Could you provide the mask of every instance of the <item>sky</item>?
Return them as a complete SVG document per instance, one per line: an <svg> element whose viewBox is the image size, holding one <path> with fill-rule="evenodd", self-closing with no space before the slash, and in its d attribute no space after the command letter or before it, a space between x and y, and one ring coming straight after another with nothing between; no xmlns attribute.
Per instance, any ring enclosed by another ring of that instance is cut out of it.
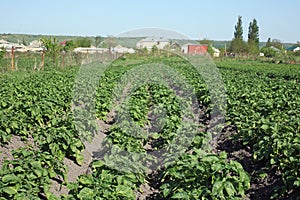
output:
<svg viewBox="0 0 300 200"><path fill-rule="evenodd" d="M269 37L273 39L278 39L284 42L288 42L295 43L300 40L300 0L253 0L249 1L243 0L149 0L37 0L17 0L9 1L7 0L0 3L0 33L15 33L34 34L57 35L104 36L115 36L121 33L142 28L156 28L172 30L184 35L192 39L231 40L233 35L238 16L242 16L244 39L247 39L248 28L249 24L254 18L258 21L260 41L266 41Z"/></svg>

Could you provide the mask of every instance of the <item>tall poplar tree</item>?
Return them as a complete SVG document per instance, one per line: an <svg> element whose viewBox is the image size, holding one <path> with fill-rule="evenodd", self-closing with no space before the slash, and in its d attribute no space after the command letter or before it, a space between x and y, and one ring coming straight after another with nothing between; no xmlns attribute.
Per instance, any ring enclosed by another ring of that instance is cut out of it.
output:
<svg viewBox="0 0 300 200"><path fill-rule="evenodd" d="M245 52L246 48L245 49L245 44L243 40L243 32L242 21L242 17L240 16L238 16L238 21L236 25L235 26L234 37L232 41L231 42L230 50L235 53L241 53Z"/></svg>
<svg viewBox="0 0 300 200"><path fill-rule="evenodd" d="M238 39L243 40L243 35L242 20L242 16L238 16L238 21L235 27L234 38L234 39Z"/></svg>
<svg viewBox="0 0 300 200"><path fill-rule="evenodd" d="M257 20L255 19L254 18L252 22L250 22L248 30L248 47L249 53L255 54L259 52L259 28L257 24Z"/></svg>

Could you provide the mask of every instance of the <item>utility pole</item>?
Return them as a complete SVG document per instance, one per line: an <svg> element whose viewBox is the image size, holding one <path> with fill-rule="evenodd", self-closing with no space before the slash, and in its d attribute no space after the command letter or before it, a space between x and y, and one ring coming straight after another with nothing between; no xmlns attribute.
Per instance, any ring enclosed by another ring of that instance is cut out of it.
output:
<svg viewBox="0 0 300 200"><path fill-rule="evenodd" d="M14 70L14 46L12 46L11 52L12 52L11 64L11 68L13 72Z"/></svg>
<svg viewBox="0 0 300 200"><path fill-rule="evenodd" d="M44 69L44 62L45 54L45 50L43 47L42 56L42 60L40 68L43 69Z"/></svg>

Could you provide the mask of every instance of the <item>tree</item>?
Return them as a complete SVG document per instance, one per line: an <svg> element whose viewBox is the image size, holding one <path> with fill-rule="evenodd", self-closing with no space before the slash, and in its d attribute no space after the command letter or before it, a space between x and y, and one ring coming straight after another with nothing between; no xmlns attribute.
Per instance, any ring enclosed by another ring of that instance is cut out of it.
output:
<svg viewBox="0 0 300 200"><path fill-rule="evenodd" d="M117 42L116 43L116 38L112 36L108 36L104 41L103 43L103 47L108 47L108 48L116 46Z"/></svg>
<svg viewBox="0 0 300 200"><path fill-rule="evenodd" d="M22 44L26 46L27 44L24 37L22 39Z"/></svg>
<svg viewBox="0 0 300 200"><path fill-rule="evenodd" d="M238 16L238 21L235 27L234 36L233 40L231 41L230 50L231 51L235 53L239 53L244 52L246 51L246 47L244 42L243 40L243 36L242 21L242 17L240 16Z"/></svg>
<svg viewBox="0 0 300 200"><path fill-rule="evenodd" d="M209 46L212 45L212 41L207 38L203 38L205 39L199 41L200 44L205 44Z"/></svg>
<svg viewBox="0 0 300 200"><path fill-rule="evenodd" d="M1 47L0 50L0 60L4 57L6 53L6 49L3 47Z"/></svg>
<svg viewBox="0 0 300 200"><path fill-rule="evenodd" d="M66 42L66 43L63 49L65 52L69 52L73 51L76 46L73 40L69 40L67 41Z"/></svg>
<svg viewBox="0 0 300 200"><path fill-rule="evenodd" d="M259 52L259 28L257 24L257 20L255 19L254 18L252 22L250 22L248 32L248 49L249 53L256 54Z"/></svg>
<svg viewBox="0 0 300 200"><path fill-rule="evenodd" d="M278 39L273 39L271 43L271 46L273 46L281 50L283 49L283 45L281 41Z"/></svg>
<svg viewBox="0 0 300 200"><path fill-rule="evenodd" d="M233 39L230 46L229 50L232 52L237 53L243 53L247 51L247 47L244 41L239 39Z"/></svg>
<svg viewBox="0 0 300 200"><path fill-rule="evenodd" d="M234 39L238 39L243 40L243 35L242 20L242 16L238 16L238 21L236 27L235 25Z"/></svg>
<svg viewBox="0 0 300 200"><path fill-rule="evenodd" d="M278 39L272 39L271 41L271 38L268 38L266 45L266 47L271 47L272 46L280 50L283 50L283 46L282 42Z"/></svg>
<svg viewBox="0 0 300 200"><path fill-rule="evenodd" d="M92 44L92 42L89 38L85 37L80 37L82 38L77 38L79 39L75 40L75 46L78 47L90 47Z"/></svg>
<svg viewBox="0 0 300 200"><path fill-rule="evenodd" d="M275 57L276 53L277 52L273 49L269 47L263 47L261 50L262 53L264 53L264 56L270 58Z"/></svg>
<svg viewBox="0 0 300 200"><path fill-rule="evenodd" d="M271 43L271 38L268 38L266 45L266 47L271 47L272 46Z"/></svg>
<svg viewBox="0 0 300 200"><path fill-rule="evenodd" d="M151 49L152 54L155 56L156 55L158 51L158 47L155 45L153 45Z"/></svg>
<svg viewBox="0 0 300 200"><path fill-rule="evenodd" d="M259 28L257 24L257 20L255 19L253 19L252 23L251 21L249 25L248 40L252 40L256 43L259 43Z"/></svg>
<svg viewBox="0 0 300 200"><path fill-rule="evenodd" d="M48 55L52 60L52 61L54 65L57 61L57 59L61 50L61 47L57 42L56 38L50 39L52 38L41 38L41 41L46 51L46 55Z"/></svg>
<svg viewBox="0 0 300 200"><path fill-rule="evenodd" d="M103 39L101 36L96 36L95 39L95 46L98 47Z"/></svg>

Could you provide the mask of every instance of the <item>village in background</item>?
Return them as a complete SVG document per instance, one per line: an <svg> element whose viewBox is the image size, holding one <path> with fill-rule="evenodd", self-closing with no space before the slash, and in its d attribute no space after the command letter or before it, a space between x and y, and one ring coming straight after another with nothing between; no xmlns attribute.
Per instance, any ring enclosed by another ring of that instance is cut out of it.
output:
<svg viewBox="0 0 300 200"><path fill-rule="evenodd" d="M197 40L193 40L159 37L117 37L109 36L105 37L101 36L88 37L72 36L51 36L37 35L15 34L0 34L0 65L1 71L7 71L18 67L29 66L34 70L43 68L45 64L60 66L68 66L77 65L88 59L93 60L97 57L107 55L111 57L118 57L124 54L147 54L162 51L174 51L186 54L195 55L208 53L212 58L217 59L229 58L230 59L260 59L264 61L276 63L286 63L293 64L300 63L300 47L299 43L282 43L277 39L270 39L266 42L259 42L259 51L251 52L240 50L235 52L232 48L232 41L215 41L207 39ZM13 64L11 61L12 55L14 58Z"/></svg>

